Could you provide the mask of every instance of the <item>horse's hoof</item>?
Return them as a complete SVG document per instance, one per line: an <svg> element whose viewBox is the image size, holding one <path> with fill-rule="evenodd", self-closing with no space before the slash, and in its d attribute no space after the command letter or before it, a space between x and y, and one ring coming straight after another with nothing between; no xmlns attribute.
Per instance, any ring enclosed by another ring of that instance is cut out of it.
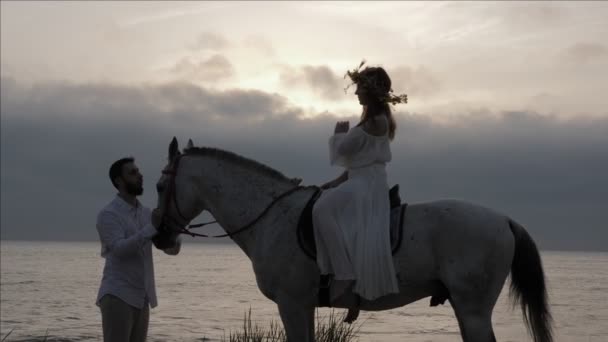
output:
<svg viewBox="0 0 608 342"><path fill-rule="evenodd" d="M349 309L347 314L343 322L346 323L351 324L358 318L360 311L359 309Z"/></svg>

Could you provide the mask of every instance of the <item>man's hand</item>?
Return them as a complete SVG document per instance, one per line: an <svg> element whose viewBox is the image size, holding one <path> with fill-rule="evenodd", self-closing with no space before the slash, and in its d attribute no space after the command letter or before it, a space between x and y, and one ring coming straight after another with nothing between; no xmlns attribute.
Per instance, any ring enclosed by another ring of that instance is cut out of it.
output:
<svg viewBox="0 0 608 342"><path fill-rule="evenodd" d="M162 222L162 213L160 209L156 208L152 211L151 216L151 222L154 227L155 227L158 231Z"/></svg>
<svg viewBox="0 0 608 342"><path fill-rule="evenodd" d="M347 133L349 130L349 121L338 121L336 124L334 131L334 133Z"/></svg>

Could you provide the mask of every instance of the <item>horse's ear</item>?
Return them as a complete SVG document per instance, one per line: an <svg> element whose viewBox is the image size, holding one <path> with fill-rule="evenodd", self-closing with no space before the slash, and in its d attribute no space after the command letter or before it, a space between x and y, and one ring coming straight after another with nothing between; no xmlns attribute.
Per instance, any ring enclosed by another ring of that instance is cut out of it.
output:
<svg viewBox="0 0 608 342"><path fill-rule="evenodd" d="M186 149L189 149L194 147L192 139L189 139L187 144Z"/></svg>
<svg viewBox="0 0 608 342"><path fill-rule="evenodd" d="M169 160L172 161L179 153L178 141L177 141L176 137L173 137L169 147Z"/></svg>

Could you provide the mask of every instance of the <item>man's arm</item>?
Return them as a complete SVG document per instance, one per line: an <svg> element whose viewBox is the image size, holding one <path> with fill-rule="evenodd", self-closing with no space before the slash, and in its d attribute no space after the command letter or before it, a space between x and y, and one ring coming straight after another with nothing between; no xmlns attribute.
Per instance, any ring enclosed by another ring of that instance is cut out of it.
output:
<svg viewBox="0 0 608 342"><path fill-rule="evenodd" d="M101 242L105 249L104 252L120 258L124 258L136 255L140 253L144 244L158 233L156 229L150 222L146 226L135 234L127 238L124 237L124 228L119 218L112 211L102 211L98 217L96 226Z"/></svg>

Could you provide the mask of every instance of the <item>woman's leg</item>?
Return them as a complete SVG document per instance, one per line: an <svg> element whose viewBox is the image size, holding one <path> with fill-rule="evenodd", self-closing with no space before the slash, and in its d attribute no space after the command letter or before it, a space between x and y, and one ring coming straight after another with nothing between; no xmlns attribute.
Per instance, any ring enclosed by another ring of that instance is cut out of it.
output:
<svg viewBox="0 0 608 342"><path fill-rule="evenodd" d="M355 279L355 275L352 261L343 231L341 228L337 219L337 213L340 209L340 205L343 199L339 192L335 191L331 191L320 197L313 209L313 223L315 231L315 238L317 242L317 260L322 274L333 273L336 280L351 280Z"/></svg>

